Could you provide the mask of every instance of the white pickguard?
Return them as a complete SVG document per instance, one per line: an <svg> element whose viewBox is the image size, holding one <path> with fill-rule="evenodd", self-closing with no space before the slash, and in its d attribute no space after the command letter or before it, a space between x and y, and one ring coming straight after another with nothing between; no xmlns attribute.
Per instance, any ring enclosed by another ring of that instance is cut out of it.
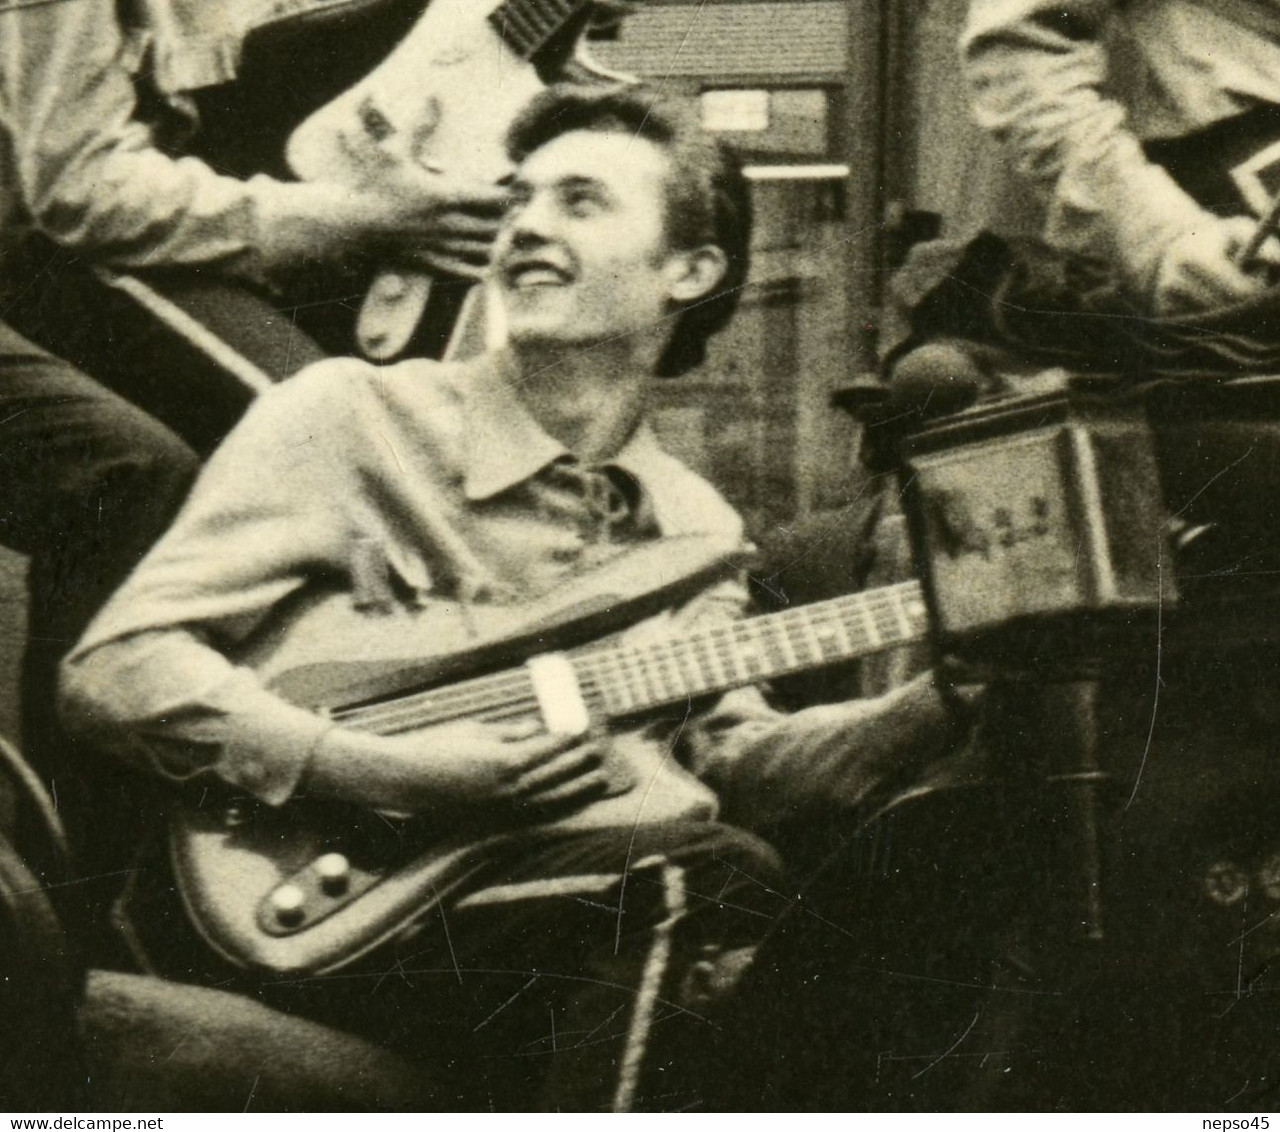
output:
<svg viewBox="0 0 1280 1132"><path fill-rule="evenodd" d="M511 171L503 146L506 132L513 119L543 86L533 65L513 52L487 19L501 0L432 0L422 17L387 58L361 81L305 120L291 135L286 153L290 167L301 178L362 186L376 183L393 169L416 164L427 176L494 184ZM403 351L416 327L429 296L429 276L406 271L384 271L374 283L360 313L356 332L362 350L374 360L389 360Z"/></svg>

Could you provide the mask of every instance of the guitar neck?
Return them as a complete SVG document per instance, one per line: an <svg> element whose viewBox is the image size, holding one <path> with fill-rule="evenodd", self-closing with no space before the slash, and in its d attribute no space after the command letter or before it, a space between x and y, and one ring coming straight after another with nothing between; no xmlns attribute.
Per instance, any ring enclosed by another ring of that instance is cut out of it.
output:
<svg viewBox="0 0 1280 1132"><path fill-rule="evenodd" d="M912 581L699 631L685 637L640 645L593 649L572 655L571 662L583 695L595 713L609 720L636 716L662 706L869 655L924 637L927 626L927 615L919 583ZM452 720L474 718L496 721L537 712L537 699L528 670L520 668L330 713L336 722L385 734L415 730Z"/></svg>
<svg viewBox="0 0 1280 1132"><path fill-rule="evenodd" d="M526 60L531 60L552 41L558 37L587 6L589 0L504 0L489 15L489 21L511 51Z"/></svg>

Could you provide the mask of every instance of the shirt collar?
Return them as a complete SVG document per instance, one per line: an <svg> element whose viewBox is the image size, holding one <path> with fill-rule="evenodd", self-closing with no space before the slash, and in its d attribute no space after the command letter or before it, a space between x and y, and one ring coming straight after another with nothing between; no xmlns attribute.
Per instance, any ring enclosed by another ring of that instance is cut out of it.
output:
<svg viewBox="0 0 1280 1132"><path fill-rule="evenodd" d="M504 350L481 358L464 385L466 441L463 490L469 501L483 501L529 479L555 460L565 457L577 458L567 447L544 431L515 394L513 384L518 378L514 361ZM647 420L643 420L619 451L604 463L624 469L647 490L660 480L659 464L664 455Z"/></svg>

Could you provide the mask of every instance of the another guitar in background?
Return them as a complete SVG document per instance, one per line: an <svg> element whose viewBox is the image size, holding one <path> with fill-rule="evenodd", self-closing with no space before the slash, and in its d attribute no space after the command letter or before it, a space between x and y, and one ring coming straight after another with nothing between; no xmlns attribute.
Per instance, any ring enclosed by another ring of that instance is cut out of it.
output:
<svg viewBox="0 0 1280 1132"><path fill-rule="evenodd" d="M298 152L301 163L334 161L334 176L352 178L356 168L339 158L335 130L346 130L353 101L342 92L369 89L384 97L383 75L415 81L423 96L408 106L440 108L440 154L476 155L489 178L501 177L502 106L513 115L542 84L537 75L584 74L621 81L580 59L580 31L600 5L586 0L539 0L540 11L562 10L565 19L535 42L522 14L529 0L432 0L427 20L421 0L382 0L378 4L341 5L259 28L246 42L235 82L192 92L201 125L189 153L233 176L290 176L285 151ZM80 368L167 424L203 453L212 449L259 392L322 357L355 352L352 310L366 290L368 276L360 266L308 273L277 296L204 269L116 270L98 267L42 238L33 237L13 271L31 283L9 299L5 318L29 338ZM473 354L486 346L483 318L455 318L464 291L479 298L480 290L451 279L441 287L408 346L426 356ZM433 58L432 35L464 47L468 36L487 51L487 68L446 59L437 73L417 66L404 39ZM297 74L296 59L331 59L335 64ZM172 397L173 374L180 373L190 396ZM406 290L425 299L420 277L407 277ZM489 20L509 12L507 39ZM398 105L388 113L398 123L405 110ZM610 0L609 11L624 10L623 0Z"/></svg>
<svg viewBox="0 0 1280 1132"><path fill-rule="evenodd" d="M603 72L584 58L579 40L596 7L591 0L432 0L423 15L386 59L355 85L308 117L293 133L286 148L289 167L302 179L367 185L383 168L412 161L427 173L454 181L499 183L510 173L503 142L509 125L545 83L562 74L570 60L604 80L623 81L626 77ZM413 337L431 296L432 277L425 272L387 268L377 275L363 301L355 330L359 348L370 359L387 362L403 353ZM482 338L464 310L459 317L459 333L476 342Z"/></svg>
<svg viewBox="0 0 1280 1132"><path fill-rule="evenodd" d="M1179 137L1150 140L1143 145L1148 157L1165 168L1183 190L1207 210L1224 217L1247 215L1265 218L1280 192L1280 106L1263 105Z"/></svg>

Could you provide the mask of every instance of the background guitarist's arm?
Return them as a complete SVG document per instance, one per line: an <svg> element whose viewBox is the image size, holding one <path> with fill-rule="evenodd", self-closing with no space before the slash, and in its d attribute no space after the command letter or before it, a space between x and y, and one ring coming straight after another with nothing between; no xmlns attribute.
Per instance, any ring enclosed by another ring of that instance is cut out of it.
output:
<svg viewBox="0 0 1280 1132"><path fill-rule="evenodd" d="M693 770L716 790L724 805L723 816L732 823L754 828L784 820L802 819L816 812L836 812L856 807L887 786L902 786L956 744L958 722L939 691L934 674L926 673L880 697L814 706L786 715L771 710L755 689L742 689L724 696L712 711L689 727L685 735Z"/></svg>
<svg viewBox="0 0 1280 1132"><path fill-rule="evenodd" d="M963 53L978 119L1008 148L1019 171L1040 189L1049 206L1046 235L1058 247L1102 258L1114 264L1133 291L1157 312L1218 305L1245 297L1265 287L1265 276L1247 274L1231 261L1257 224L1247 217L1223 219L1204 211L1161 167L1149 161L1112 84L1121 68L1110 64L1114 43L1110 22L1121 7L1119 0L972 0ZM1280 263L1280 246L1271 240L1261 255L1266 262Z"/></svg>
<svg viewBox="0 0 1280 1132"><path fill-rule="evenodd" d="M24 208L36 227L60 245L73 248L102 263L130 267L212 266L234 277L260 281L355 250L411 249L427 257L442 256L451 268L475 260L501 202L492 190L439 184L439 178L401 176L393 182L362 187L285 183L261 176L245 180L225 176L195 158L175 158L162 149L154 126L141 120L114 0L74 0L64 3L5 6L0 11L0 40L4 45L0 95L14 147L13 165Z"/></svg>

